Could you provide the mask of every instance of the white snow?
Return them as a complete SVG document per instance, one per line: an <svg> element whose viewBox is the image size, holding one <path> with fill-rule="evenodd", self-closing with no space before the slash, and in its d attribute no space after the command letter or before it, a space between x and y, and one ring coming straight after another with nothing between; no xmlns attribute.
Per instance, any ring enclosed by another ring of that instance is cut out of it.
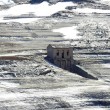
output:
<svg viewBox="0 0 110 110"><path fill-rule="evenodd" d="M76 30L76 26L71 26L73 27L67 27L58 29L54 29L53 32L59 32L63 34L65 39L81 39L81 36L76 35L78 34L77 28Z"/></svg>
<svg viewBox="0 0 110 110"><path fill-rule="evenodd" d="M19 92L14 93L10 93L3 91L5 92L1 91L0 92L0 100L3 100L16 99L19 97L19 99L21 98L32 97L36 97L34 96L39 97L56 97L54 96L61 97L61 96L64 97L62 96L68 97L66 96L71 96L74 94L72 93L77 94L83 93L82 92L86 89L88 88L84 87L73 87L75 88L71 87L67 87L69 88L58 89L48 90L44 90L40 91L40 90L29 89L27 93L17 93ZM8 86L11 87L11 86L12 85Z"/></svg>
<svg viewBox="0 0 110 110"><path fill-rule="evenodd" d="M17 93L9 93L5 92L1 94L0 95L0 100L10 100L17 99L24 98L24 95L26 98L25 94L21 93L23 94Z"/></svg>
<svg viewBox="0 0 110 110"><path fill-rule="evenodd" d="M22 55L31 55L35 53L36 52L29 51L31 52L23 51L23 52L19 52L7 53L3 54L5 53L0 54L0 58L1 57L13 56Z"/></svg>
<svg viewBox="0 0 110 110"><path fill-rule="evenodd" d="M11 83L3 81L1 82L0 83L0 87L10 88L14 88L19 86L19 84Z"/></svg>
<svg viewBox="0 0 110 110"><path fill-rule="evenodd" d="M0 12L0 22L13 22L11 21L19 22L23 22L23 23L27 22L31 22L37 20L37 18L35 19L29 19L31 18L27 19L28 18L24 19L23 19L18 18L20 19L7 20L2 19L7 16L17 16L19 15L33 13L35 15L40 17L45 16L50 16L52 14L62 10L66 10L64 9L68 6L72 6L76 5L71 2L68 2L64 3L60 2L54 5L49 5L49 3L47 2L41 2L43 3L33 5L31 4L26 4L18 5L14 6L9 9L1 11Z"/></svg>
<svg viewBox="0 0 110 110"><path fill-rule="evenodd" d="M57 12L62 10L66 10L65 8L68 6L75 6L77 5L71 2L58 2L57 4L49 5L49 3L47 2L41 2L43 3L33 5L31 4L27 4L17 5L5 11L1 11L0 14L1 15L6 15L4 16L12 15L14 16L24 14L33 13L37 16L49 16ZM72 10L74 11L88 13L96 12L105 13L110 13L110 10L93 9L90 8L79 8Z"/></svg>
<svg viewBox="0 0 110 110"><path fill-rule="evenodd" d="M24 23L28 23L32 22L37 21L42 18L20 18L18 19L13 19L5 20L1 19L0 22L15 22Z"/></svg>
<svg viewBox="0 0 110 110"><path fill-rule="evenodd" d="M13 4L15 3L11 0L0 0L0 5L4 5Z"/></svg>
<svg viewBox="0 0 110 110"><path fill-rule="evenodd" d="M102 64L102 67L105 68L110 68L110 63L106 64Z"/></svg>
<svg viewBox="0 0 110 110"><path fill-rule="evenodd" d="M90 107L92 108L89 107L87 108L83 108L80 110L105 110L105 108L97 107Z"/></svg>
<svg viewBox="0 0 110 110"><path fill-rule="evenodd" d="M98 0L97 2L105 4L110 5L110 0Z"/></svg>
<svg viewBox="0 0 110 110"><path fill-rule="evenodd" d="M36 16L50 16L52 14L65 9L65 7L70 5L74 6L75 5L71 2L69 2L63 3L65 2L62 3L60 2L54 5L49 5L49 3L47 2L42 2L42 3L34 5L29 4L25 4L19 5L13 7L8 10L8 14L13 15L18 15L31 12L35 13ZM20 11L21 10L23 11Z"/></svg>
<svg viewBox="0 0 110 110"><path fill-rule="evenodd" d="M35 97L45 97L58 96L56 97L61 96L69 96L73 94L74 92L74 94L83 93L81 91L83 88L84 87L80 87L80 88L80 92L78 87L77 86L74 90L73 87L71 87L69 88L59 89L55 90L57 89L53 90L46 90L38 91L40 90L35 91L37 90L34 91L33 89L29 89L28 94L26 93L21 93L15 92L17 93L12 93L5 91L0 91L0 102L2 100L6 100L17 99L20 98L18 99L22 98L31 97L37 96ZM2 83L8 85L9 88L12 86L8 84L12 84L11 83L7 84L9 83L4 82ZM2 87L1 83L0 86L1 87ZM13 86L13 84L11 85Z"/></svg>
<svg viewBox="0 0 110 110"><path fill-rule="evenodd" d="M76 4L71 2L59 2L56 4L51 5L47 2L45 2L47 1L43 2L39 4L31 5L33 4L26 4L16 5L12 7L9 9L0 11L0 22L17 22L26 23L38 20L36 17L35 19L33 18L34 19L30 18L17 19L9 20L4 20L3 18L7 16L17 16L19 15L33 13L35 15L40 17L45 16L49 16L57 12L62 10L66 10L65 8L68 6L76 6ZM73 12L86 13L95 13L93 12L100 13L110 13L110 10L93 9L89 8L76 8L78 9L73 9ZM9 3L13 3L13 1L11 0L1 0L0 3L0 5Z"/></svg>
<svg viewBox="0 0 110 110"><path fill-rule="evenodd" d="M105 10L97 9L85 8L76 8L78 9L73 9L74 12L83 13L110 13L110 10Z"/></svg>

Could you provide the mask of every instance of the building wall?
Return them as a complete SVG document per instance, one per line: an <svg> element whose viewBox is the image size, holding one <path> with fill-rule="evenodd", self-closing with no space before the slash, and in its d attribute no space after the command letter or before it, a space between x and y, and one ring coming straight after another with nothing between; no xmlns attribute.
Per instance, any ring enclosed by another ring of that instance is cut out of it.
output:
<svg viewBox="0 0 110 110"><path fill-rule="evenodd" d="M72 60L68 59L54 59L54 64L61 68L68 70L71 70L72 62Z"/></svg>
<svg viewBox="0 0 110 110"><path fill-rule="evenodd" d="M62 48L60 49L54 49L53 52L53 58L59 58L66 59L71 58L72 60L73 56L73 49L72 48L66 49L68 48L64 49L66 48Z"/></svg>
<svg viewBox="0 0 110 110"><path fill-rule="evenodd" d="M50 44L47 48L47 56L51 58L52 59L53 59L54 64L61 68L69 70L71 70L71 66L73 62L72 63L73 59L73 49L71 48L53 48Z"/></svg>
<svg viewBox="0 0 110 110"><path fill-rule="evenodd" d="M52 47L49 45L47 48L47 56L51 58L53 58L53 51L54 51Z"/></svg>
<svg viewBox="0 0 110 110"><path fill-rule="evenodd" d="M64 69L71 70L71 67L73 59L73 49L72 48L66 49L68 48L64 49L66 48L62 48L60 49L54 49L53 56L55 66L56 64L59 68L60 67Z"/></svg>

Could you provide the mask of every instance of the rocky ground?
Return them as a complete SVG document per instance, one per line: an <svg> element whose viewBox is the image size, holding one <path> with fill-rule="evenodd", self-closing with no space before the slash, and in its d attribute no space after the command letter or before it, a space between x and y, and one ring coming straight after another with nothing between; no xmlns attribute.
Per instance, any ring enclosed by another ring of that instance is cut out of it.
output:
<svg viewBox="0 0 110 110"><path fill-rule="evenodd" d="M109 31L110 27L109 18L109 13L100 14L96 13L89 14L85 13L70 13L70 9L69 12L64 12L66 11L56 13L51 16L47 17L43 17L38 20L34 22L28 23L8 22L4 22L0 23L0 110L110 110L110 76L109 74L110 66L110 40ZM78 65L81 66L91 73L93 73L99 80L94 80L87 78L81 76L76 73L70 72L57 67L49 62L45 59L46 55L46 46L51 43L70 43L73 47L73 58ZM64 27L71 27L76 25L78 32L78 36L82 36L82 38L73 40L74 39L64 39L63 34L57 32L53 32L54 29L58 29ZM105 7L105 5L101 5L100 8ZM97 8L100 6L98 4Z"/></svg>

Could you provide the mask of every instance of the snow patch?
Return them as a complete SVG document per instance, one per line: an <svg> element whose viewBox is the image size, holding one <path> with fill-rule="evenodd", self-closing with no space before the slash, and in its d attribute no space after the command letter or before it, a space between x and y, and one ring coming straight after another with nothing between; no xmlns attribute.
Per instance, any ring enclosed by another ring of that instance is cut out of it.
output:
<svg viewBox="0 0 110 110"><path fill-rule="evenodd" d="M59 32L63 34L65 39L81 39L81 36L78 36L78 30L77 32L76 26L71 26L73 27L67 27L58 29L54 29L53 32Z"/></svg>
<svg viewBox="0 0 110 110"><path fill-rule="evenodd" d="M34 5L28 4L17 5L10 8L11 9L1 11L0 13L0 17L11 16L18 16L19 15L32 13L36 15L37 16L49 16L54 13L61 10L64 10L66 6L70 5L72 3L66 3L68 4L63 3L65 4L59 3L55 5L51 5L51 7L48 2L42 2L44 3Z"/></svg>
<svg viewBox="0 0 110 110"><path fill-rule="evenodd" d="M29 95L24 96L26 95L22 93L23 94L17 93L9 93L5 92L1 94L0 95L0 101L3 100L12 100L10 99L14 100L12 99L18 99L23 98Z"/></svg>
<svg viewBox="0 0 110 110"><path fill-rule="evenodd" d="M105 4L110 5L110 0L98 0L97 2Z"/></svg>
<svg viewBox="0 0 110 110"><path fill-rule="evenodd" d="M19 84L12 83L6 82L0 82L0 87L13 88L20 86L19 85Z"/></svg>
<svg viewBox="0 0 110 110"><path fill-rule="evenodd" d="M0 0L0 5L6 5L13 4L15 3L11 0Z"/></svg>
<svg viewBox="0 0 110 110"><path fill-rule="evenodd" d="M90 107L92 108L88 107L90 108L84 108L80 110L105 110L105 108L95 107Z"/></svg>
<svg viewBox="0 0 110 110"><path fill-rule="evenodd" d="M102 67L106 68L110 68L110 63L106 64L102 64Z"/></svg>
<svg viewBox="0 0 110 110"><path fill-rule="evenodd" d="M74 12L83 13L88 13L86 14L93 13L110 13L110 10L105 10L97 9L85 8L76 8L78 9L73 9Z"/></svg>
<svg viewBox="0 0 110 110"><path fill-rule="evenodd" d="M0 22L13 22L11 21L15 22L13 21L18 22L24 22L22 23L27 22L31 22L30 19L20 19L20 18L16 20L17 19L9 20L4 20L3 18L7 16L19 16L19 15L32 13L37 16L39 17L48 16L49 16L59 11L64 10L66 10L64 9L68 6L74 6L75 4L71 2L65 2L67 3L63 2L64 3L60 2L56 4L51 5L50 6L48 2L41 2L43 3L33 5L31 4L26 4L18 5L14 6L7 10L4 10L0 12ZM38 19L31 19L33 21Z"/></svg>
<svg viewBox="0 0 110 110"><path fill-rule="evenodd" d="M47 16L51 16L53 14L63 10L67 10L65 8L68 6L76 6L76 4L72 2L59 2L56 4L51 5L47 2L45 1L39 4L33 4L35 5L30 4L26 4L16 5L12 7L9 9L0 11L0 22L15 22L26 23L38 20L37 18L33 19L35 18L30 19L32 18L23 18L8 20L4 20L4 17L9 16L19 16L23 14L27 14L32 13L36 16L40 17ZM95 13L93 12L100 13L110 13L110 10L93 9L89 8L76 8L78 9L73 9L73 12L86 13ZM0 3L0 5L5 4L10 4L15 3L11 0L1 0Z"/></svg>
<svg viewBox="0 0 110 110"><path fill-rule="evenodd" d="M0 57L7 57L11 56L24 55L30 55L34 54L34 52L30 52L25 51L21 52L17 52L9 53L3 54L5 53L0 54Z"/></svg>
<svg viewBox="0 0 110 110"><path fill-rule="evenodd" d="M21 18L19 19L15 19L5 20L1 19L0 22L15 22L24 23L28 23L32 22L37 21L42 18Z"/></svg>

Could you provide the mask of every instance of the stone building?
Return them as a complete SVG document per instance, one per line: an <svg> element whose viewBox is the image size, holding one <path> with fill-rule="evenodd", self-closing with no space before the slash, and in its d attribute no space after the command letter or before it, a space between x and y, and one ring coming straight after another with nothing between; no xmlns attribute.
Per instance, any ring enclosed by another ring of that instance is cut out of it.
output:
<svg viewBox="0 0 110 110"><path fill-rule="evenodd" d="M53 63L59 67L63 68L64 69L71 70L71 68L73 61L73 47L71 45L59 44L49 44L47 48L47 57L51 59L52 62L53 60Z"/></svg>

